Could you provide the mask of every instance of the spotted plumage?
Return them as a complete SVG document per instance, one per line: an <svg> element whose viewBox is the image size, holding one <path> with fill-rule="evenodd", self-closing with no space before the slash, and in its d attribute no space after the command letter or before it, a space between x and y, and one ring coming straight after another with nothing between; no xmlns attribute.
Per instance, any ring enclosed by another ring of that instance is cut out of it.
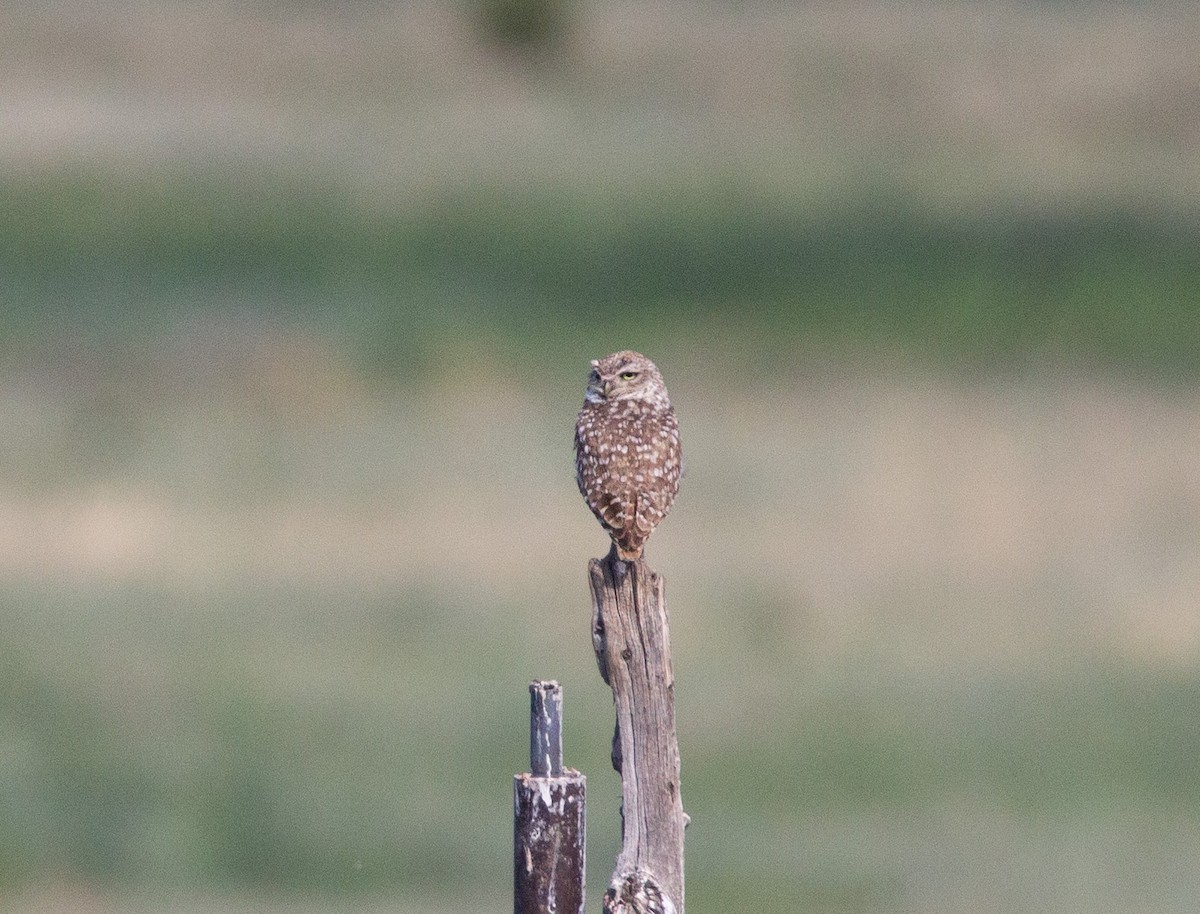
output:
<svg viewBox="0 0 1200 914"><path fill-rule="evenodd" d="M668 514L677 493L682 466L681 449L677 421L661 375L655 364L638 352L622 351L592 362L584 402L575 427L576 482L590 509L609 533L622 560L640 559L644 544L657 524Z"/></svg>

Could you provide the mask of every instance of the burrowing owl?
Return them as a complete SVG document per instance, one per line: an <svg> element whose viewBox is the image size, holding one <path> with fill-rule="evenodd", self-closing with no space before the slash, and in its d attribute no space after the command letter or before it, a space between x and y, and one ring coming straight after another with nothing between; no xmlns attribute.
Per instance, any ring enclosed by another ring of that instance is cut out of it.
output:
<svg viewBox="0 0 1200 914"><path fill-rule="evenodd" d="M650 360L635 351L622 351L592 362L584 402L578 417L575 432L577 484L590 509L609 533L622 560L637 560L652 530L668 513L677 493L681 471L681 448L676 418L660 372Z"/></svg>

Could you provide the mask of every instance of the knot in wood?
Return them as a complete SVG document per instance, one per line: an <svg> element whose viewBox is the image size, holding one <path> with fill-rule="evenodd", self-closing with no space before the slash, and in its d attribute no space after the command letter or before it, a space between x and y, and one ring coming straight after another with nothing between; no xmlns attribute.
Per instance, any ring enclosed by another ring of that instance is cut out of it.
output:
<svg viewBox="0 0 1200 914"><path fill-rule="evenodd" d="M604 914L676 914L676 907L651 874L641 868L612 884L607 891L604 898L603 907Z"/></svg>

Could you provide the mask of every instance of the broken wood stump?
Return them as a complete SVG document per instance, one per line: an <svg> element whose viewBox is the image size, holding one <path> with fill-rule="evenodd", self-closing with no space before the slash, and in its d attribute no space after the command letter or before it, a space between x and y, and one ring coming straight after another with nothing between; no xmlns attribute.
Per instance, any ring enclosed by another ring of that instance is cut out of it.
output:
<svg viewBox="0 0 1200 914"><path fill-rule="evenodd" d="M687 821L680 796L680 764L674 712L674 685L664 579L641 561L619 560L614 547L607 557L590 561L589 576L593 605L592 640L602 678L612 688L616 717L611 760L622 781L622 848L604 902L604 914L684 914L684 829Z"/></svg>

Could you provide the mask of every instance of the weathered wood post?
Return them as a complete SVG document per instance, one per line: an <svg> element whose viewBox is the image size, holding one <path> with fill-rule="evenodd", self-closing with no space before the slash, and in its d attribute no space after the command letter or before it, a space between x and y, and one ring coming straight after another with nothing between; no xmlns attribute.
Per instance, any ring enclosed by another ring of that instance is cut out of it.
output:
<svg viewBox="0 0 1200 914"><path fill-rule="evenodd" d="M573 769L564 769L562 763L562 691L558 681L538 681L530 684L531 707L530 724L530 773L516 775L514 782L514 914L583 914L585 893L585 796L586 778Z"/></svg>
<svg viewBox="0 0 1200 914"><path fill-rule="evenodd" d="M680 795L680 765L674 713L673 678L664 579L641 561L622 561L613 549L605 559L593 559L588 567L593 604L593 643L602 678L612 689L617 718L611 760L622 781L622 847L602 908L608 914L684 914L684 829L687 822Z"/></svg>

